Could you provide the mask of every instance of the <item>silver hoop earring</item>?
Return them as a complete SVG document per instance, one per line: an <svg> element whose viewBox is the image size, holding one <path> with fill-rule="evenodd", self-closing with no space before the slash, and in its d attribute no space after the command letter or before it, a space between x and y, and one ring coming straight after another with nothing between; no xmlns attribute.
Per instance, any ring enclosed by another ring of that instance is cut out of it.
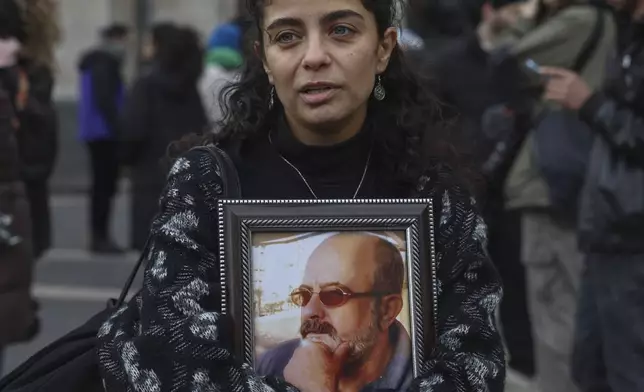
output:
<svg viewBox="0 0 644 392"><path fill-rule="evenodd" d="M383 101L384 100L386 96L386 92L382 84L382 80L380 75L378 75L376 85L374 89L374 98L379 101Z"/></svg>
<svg viewBox="0 0 644 392"><path fill-rule="evenodd" d="M271 86L270 94L269 99L269 110L271 110L274 106L275 86Z"/></svg>

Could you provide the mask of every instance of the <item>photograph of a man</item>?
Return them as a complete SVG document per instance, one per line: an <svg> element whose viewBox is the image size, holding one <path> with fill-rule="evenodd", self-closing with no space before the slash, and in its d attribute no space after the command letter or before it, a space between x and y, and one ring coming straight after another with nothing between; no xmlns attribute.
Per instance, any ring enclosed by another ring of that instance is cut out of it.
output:
<svg viewBox="0 0 644 392"><path fill-rule="evenodd" d="M345 232L330 236L314 249L306 264L301 284L291 292L291 300L301 311L299 332L300 338L285 341L263 353L256 361L255 369L259 375L280 377L303 391L314 390L343 391L405 390L409 385L413 377L410 337L405 327L397 319L403 308L403 290L405 267L400 251L390 242L376 235L364 232Z"/></svg>

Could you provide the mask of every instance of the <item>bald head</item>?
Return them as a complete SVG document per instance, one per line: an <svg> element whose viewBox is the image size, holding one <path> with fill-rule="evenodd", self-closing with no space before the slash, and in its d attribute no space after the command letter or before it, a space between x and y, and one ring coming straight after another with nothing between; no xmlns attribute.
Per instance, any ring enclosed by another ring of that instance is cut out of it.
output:
<svg viewBox="0 0 644 392"><path fill-rule="evenodd" d="M346 232L333 235L321 243L314 251L308 261L305 274L312 279L314 274L319 276L319 284L339 283L347 286L355 291L377 291L391 293L402 293L404 274L403 261L399 251L394 245L378 236L363 232Z"/></svg>

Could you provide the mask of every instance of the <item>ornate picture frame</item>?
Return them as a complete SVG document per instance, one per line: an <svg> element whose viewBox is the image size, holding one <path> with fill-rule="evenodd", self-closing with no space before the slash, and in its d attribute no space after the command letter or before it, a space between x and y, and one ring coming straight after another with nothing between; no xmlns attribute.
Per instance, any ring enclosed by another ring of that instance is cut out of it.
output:
<svg viewBox="0 0 644 392"><path fill-rule="evenodd" d="M281 354L269 354L291 343L296 348L307 336L327 338L314 328L305 332L310 319L320 320L325 317L311 314L347 306L351 299L351 314L359 314L361 301L353 297L372 296L378 299L363 299L363 303L393 304L398 312L387 328L403 326L409 336L410 352L409 367L414 378L419 375L423 363L436 342L435 322L437 311L437 265L435 245L435 213L432 199L284 200L261 200L223 199L218 201L219 252L222 313L229 315L234 323L234 341L232 345L236 355L255 368L258 373L268 372L266 362L283 370L284 364L276 365ZM368 279L374 292L356 293L338 283L339 287L326 288L325 284L311 283L330 279L339 282L347 276ZM377 266L390 266L380 280L387 286L395 283L382 280L384 276L405 275L394 280L403 282L403 289L387 292L375 290ZM339 345L342 327L334 325L330 334ZM355 266L345 271L343 258L351 256ZM357 356L368 345L353 344ZM364 336L377 336L378 325L371 333L365 332ZM402 268L395 267L394 259L402 261ZM379 325L381 319L374 316L374 323ZM372 264L374 273L366 273ZM400 350L399 343L390 350ZM271 356L270 361L262 359Z"/></svg>

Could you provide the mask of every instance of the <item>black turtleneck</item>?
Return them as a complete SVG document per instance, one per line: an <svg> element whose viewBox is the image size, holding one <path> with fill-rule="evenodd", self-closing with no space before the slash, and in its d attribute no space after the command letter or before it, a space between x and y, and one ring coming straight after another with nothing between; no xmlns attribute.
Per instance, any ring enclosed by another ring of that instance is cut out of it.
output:
<svg viewBox="0 0 644 392"><path fill-rule="evenodd" d="M389 170L393 165L382 161L381 156L373 142L371 127L367 124L351 139L332 146L309 146L302 143L293 135L286 121L281 119L274 128L258 134L243 143L239 156L235 158L242 186L242 197L250 199L311 199L315 198L306 185L305 180L320 199L348 199L352 198L361 181L368 159L369 164L356 199L407 197L404 188L397 184ZM301 174L288 164L285 160L291 163Z"/></svg>

